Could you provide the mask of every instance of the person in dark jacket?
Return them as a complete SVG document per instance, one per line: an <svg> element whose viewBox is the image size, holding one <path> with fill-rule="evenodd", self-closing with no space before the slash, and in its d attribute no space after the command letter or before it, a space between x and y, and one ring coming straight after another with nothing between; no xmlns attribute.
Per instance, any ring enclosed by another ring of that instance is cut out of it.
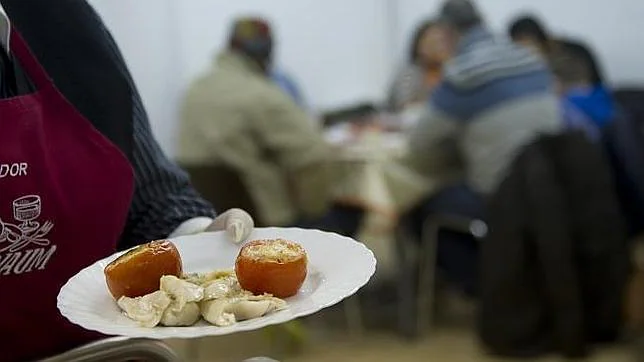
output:
<svg viewBox="0 0 644 362"><path fill-rule="evenodd" d="M490 199L488 211L489 235L482 243L481 270L481 298L479 316L479 334L484 344L491 353L507 356L533 356L556 351L570 357L582 356L588 352L590 343L614 341L619 334L622 317L622 308L629 263L624 227L608 163L600 147L590 143L581 133L575 132L557 136L544 136L524 149L497 191Z"/></svg>

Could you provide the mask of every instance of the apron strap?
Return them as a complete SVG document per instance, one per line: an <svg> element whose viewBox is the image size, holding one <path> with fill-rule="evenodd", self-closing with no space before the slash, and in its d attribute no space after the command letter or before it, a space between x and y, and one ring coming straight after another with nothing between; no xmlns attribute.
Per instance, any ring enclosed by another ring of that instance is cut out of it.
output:
<svg viewBox="0 0 644 362"><path fill-rule="evenodd" d="M39 89L52 85L53 83L48 75L37 59L33 54L25 41L15 28L12 28L10 33L11 37L10 44L11 50L13 54L23 70L30 78L35 85Z"/></svg>

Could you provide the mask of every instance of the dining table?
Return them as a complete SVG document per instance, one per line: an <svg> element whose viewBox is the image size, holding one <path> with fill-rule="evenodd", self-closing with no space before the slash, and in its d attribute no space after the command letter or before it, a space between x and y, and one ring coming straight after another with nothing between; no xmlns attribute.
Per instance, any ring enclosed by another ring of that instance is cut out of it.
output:
<svg viewBox="0 0 644 362"><path fill-rule="evenodd" d="M395 249L395 233L400 217L417 205L435 189L432 180L422 175L409 166L406 160L409 154L409 145L407 132L403 129L391 128L381 123L363 124L344 123L332 127L326 130L325 135L326 141L336 149L331 162L337 181L333 191L334 203L358 207L364 210L365 214L356 238L370 247L376 255L379 262L378 275L388 275L396 269Z"/></svg>

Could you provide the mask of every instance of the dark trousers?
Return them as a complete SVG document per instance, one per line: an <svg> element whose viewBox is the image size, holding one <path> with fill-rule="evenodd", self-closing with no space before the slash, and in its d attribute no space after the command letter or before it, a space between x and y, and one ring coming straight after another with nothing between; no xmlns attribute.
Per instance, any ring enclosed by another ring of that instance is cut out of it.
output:
<svg viewBox="0 0 644 362"><path fill-rule="evenodd" d="M441 230L438 237L437 258L437 264L439 269L444 272L449 281L461 287L463 291L472 296L476 295L478 280L479 242L469 235L448 230ZM446 188L423 202L410 213L407 220L411 229L420 241L423 225L426 219L431 220L432 215L441 214L480 219L484 219L484 202L483 197L464 185L459 185Z"/></svg>
<svg viewBox="0 0 644 362"><path fill-rule="evenodd" d="M338 205L334 205L323 217L313 220L302 220L294 225L296 227L316 229L330 232L334 232L345 236L354 237L358 231L364 215L364 210L357 207Z"/></svg>

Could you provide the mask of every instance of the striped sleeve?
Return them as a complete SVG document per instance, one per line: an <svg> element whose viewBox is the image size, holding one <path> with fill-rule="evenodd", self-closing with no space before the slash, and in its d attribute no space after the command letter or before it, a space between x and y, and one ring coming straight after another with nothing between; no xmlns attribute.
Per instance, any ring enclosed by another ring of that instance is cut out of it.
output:
<svg viewBox="0 0 644 362"><path fill-rule="evenodd" d="M135 174L135 191L125 231L122 237L120 247L125 248L147 241L166 237L179 227L184 221L197 217L215 217L215 212L211 205L201 197L193 188L186 173L166 157L153 137L147 118L140 99L137 94L134 100L134 142L132 162Z"/></svg>
<svg viewBox="0 0 644 362"><path fill-rule="evenodd" d="M188 175L174 163L168 159L161 149L154 137L141 98L117 46L108 30L103 26L108 45L115 56L117 65L127 80L131 91L132 100L133 140L133 147L131 160L135 176L135 190L125 229L121 237L119 248L123 249L148 241L167 237L183 223L189 219L201 217L215 217L215 212L213 208L206 200L201 197L191 185Z"/></svg>

